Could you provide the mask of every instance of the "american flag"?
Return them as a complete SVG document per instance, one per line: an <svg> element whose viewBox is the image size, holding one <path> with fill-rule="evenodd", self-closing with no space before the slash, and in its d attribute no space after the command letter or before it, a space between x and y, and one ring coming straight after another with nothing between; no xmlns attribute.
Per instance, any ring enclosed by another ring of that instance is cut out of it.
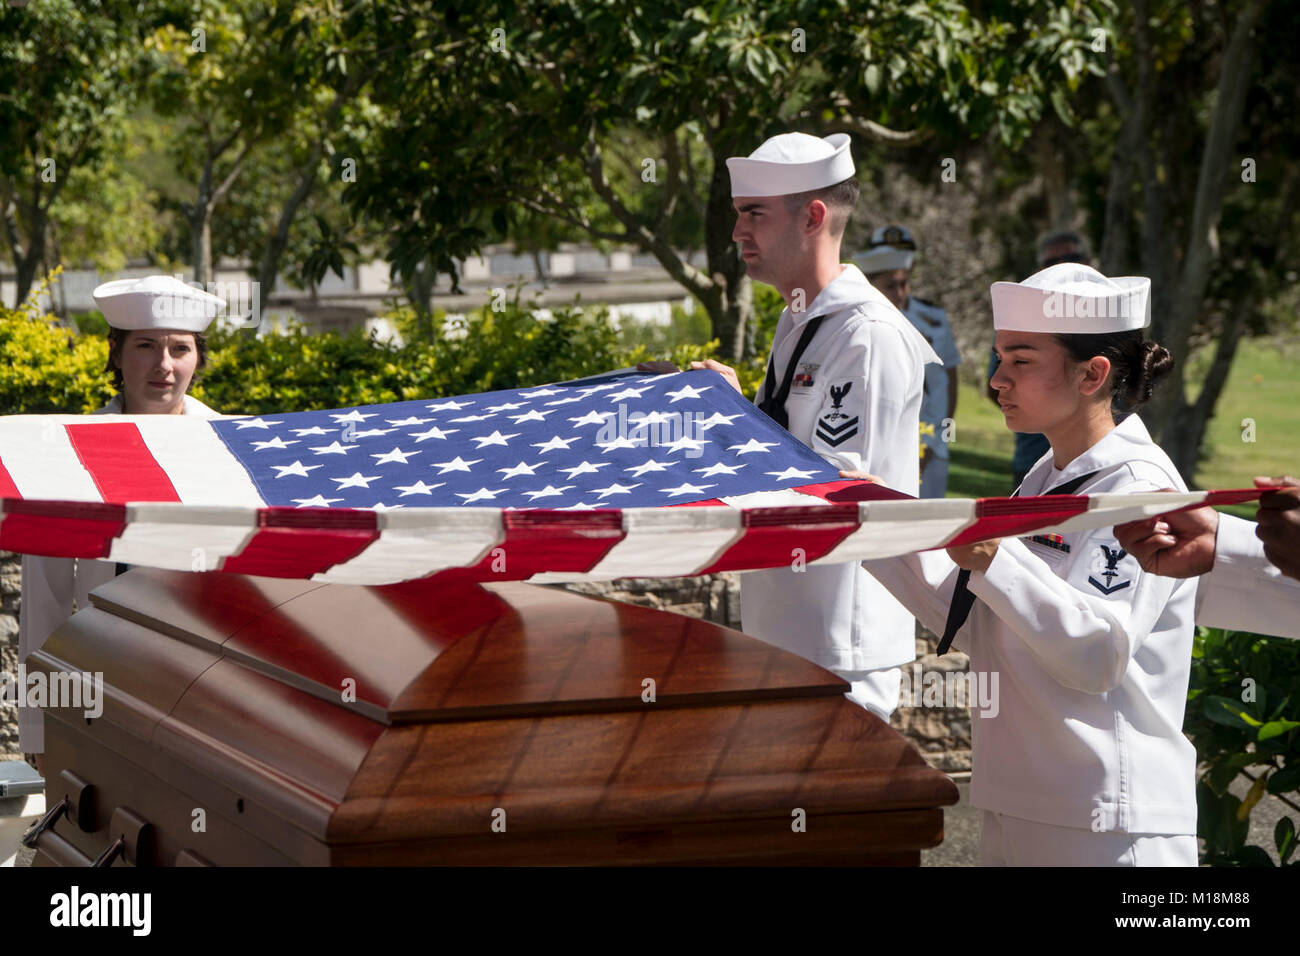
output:
<svg viewBox="0 0 1300 956"><path fill-rule="evenodd" d="M26 553L97 558L172 569L207 570L361 584L383 584L435 575L452 580L568 580L687 575L788 565L796 548L808 563L858 560L1047 529L1101 527L1207 501L1227 503L1254 498L1257 491L1206 493L919 501L878 485L841 480L837 471L708 370L659 375L627 370L583 381L433 400L209 420L183 416L12 416L0 419L0 548Z"/></svg>

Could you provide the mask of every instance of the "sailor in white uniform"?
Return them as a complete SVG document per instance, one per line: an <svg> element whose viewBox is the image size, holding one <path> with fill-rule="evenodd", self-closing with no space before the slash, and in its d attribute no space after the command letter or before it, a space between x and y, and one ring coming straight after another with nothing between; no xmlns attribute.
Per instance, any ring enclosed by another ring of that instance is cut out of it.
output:
<svg viewBox="0 0 1300 956"><path fill-rule="evenodd" d="M1300 638L1300 483L1290 477L1254 479L1257 486L1285 486L1284 490L1262 494L1257 524L1207 507L1118 526L1114 529L1119 542L1149 572L1180 578L1199 576L1196 623L1204 626L1225 628L1266 635Z"/></svg>
<svg viewBox="0 0 1300 956"><path fill-rule="evenodd" d="M927 431L921 436L920 487L919 498L944 498L947 490L949 461L947 424L954 419L957 399L957 369L961 361L947 314L943 308L912 295L911 273L917 250L916 242L910 231L901 225L885 225L873 231L866 250L853 258L867 277L913 325L937 353L941 363L926 364L921 419Z"/></svg>
<svg viewBox="0 0 1300 956"><path fill-rule="evenodd" d="M840 263L840 241L856 200L858 187L847 134L835 134L822 139L800 132L773 136L749 156L728 159L737 222L733 234L752 278L775 285L787 303L775 331L766 380L756 396L757 405L830 463L873 473L895 490L916 495L919 423L924 365L939 360L921 336L856 267ZM742 577L742 623L746 632L837 672L852 685L848 696L887 721L898 702L902 665L915 659L914 619L856 563L798 566L750 572ZM733 370L718 362L694 363L721 372L739 389Z"/></svg>
<svg viewBox="0 0 1300 956"><path fill-rule="evenodd" d="M160 275L102 283L92 293L110 327L110 351L107 371L112 372L120 393L94 414L186 414L211 419L220 414L186 393L195 373L202 368L206 351L203 333L225 301L170 276ZM87 606L90 591L114 577L118 570L113 561L23 555L19 631L19 661L25 661L76 610ZM36 708L18 708L20 747L25 753L44 754L43 716Z"/></svg>
<svg viewBox="0 0 1300 956"><path fill-rule="evenodd" d="M1191 661L1196 583L1146 574L1107 528L1004 540L865 563L925 624L969 651L972 671L999 674L999 706L972 711L972 804L983 811L982 865L1197 865L1194 749L1181 730ZM1082 263L1050 266L1021 283L997 283L991 288L999 367L992 380L1009 429L1045 433L1052 448L1028 473L1017 494L1144 492L1185 486L1173 463L1153 441L1136 413L1115 424L1112 403L1117 396L1136 409L1173 364L1166 350L1141 338L1148 321L1149 280L1140 277L1109 279Z"/></svg>

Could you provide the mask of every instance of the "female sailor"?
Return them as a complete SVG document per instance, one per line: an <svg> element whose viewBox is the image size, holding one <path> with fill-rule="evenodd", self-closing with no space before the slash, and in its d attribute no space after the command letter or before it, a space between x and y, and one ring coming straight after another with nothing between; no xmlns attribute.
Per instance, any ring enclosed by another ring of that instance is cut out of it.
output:
<svg viewBox="0 0 1300 956"><path fill-rule="evenodd" d="M1113 528L1072 532L987 542L863 564L924 624L968 650L972 673L998 673L999 706L973 711L971 803L982 810L981 865L1197 865L1194 749L1182 732L1194 627L1195 582L1146 574L1113 536ZM1169 457L1153 442L1135 409L1149 399L1153 385L1173 367L1168 351L1142 337L1148 323L1149 278L1108 278L1084 264L1064 263L1042 270L1020 283L996 282L991 291L999 364L991 381L1010 430L1046 434L1052 449L1026 474L1018 495L1129 493L1186 487Z"/></svg>
<svg viewBox="0 0 1300 956"><path fill-rule="evenodd" d="M167 275L110 281L97 287L92 294L109 325L109 354L106 371L112 374L119 393L95 414L181 414L208 418L219 417L219 413L185 393L207 360L204 333L217 311L225 306L224 300ZM76 609L87 607L89 591L116 576L116 565L109 561L23 555L18 658L25 661ZM18 710L20 746L25 753L35 754L38 769L42 769L44 748L43 715L39 709L24 707Z"/></svg>

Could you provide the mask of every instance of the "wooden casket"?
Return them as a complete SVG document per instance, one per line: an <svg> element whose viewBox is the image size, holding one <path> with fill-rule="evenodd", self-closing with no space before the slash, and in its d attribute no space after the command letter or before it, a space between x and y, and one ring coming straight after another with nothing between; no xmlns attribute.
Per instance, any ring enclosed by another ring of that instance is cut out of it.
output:
<svg viewBox="0 0 1300 956"><path fill-rule="evenodd" d="M843 697L845 682L813 664L736 631L674 614L527 584L360 586L136 568L103 586L28 662L29 671L103 673L103 714L87 718L84 707L49 708L45 716L48 821L30 833L39 864L227 865L644 864L917 864L920 850L942 841L942 806L957 802L957 788L886 724Z"/></svg>

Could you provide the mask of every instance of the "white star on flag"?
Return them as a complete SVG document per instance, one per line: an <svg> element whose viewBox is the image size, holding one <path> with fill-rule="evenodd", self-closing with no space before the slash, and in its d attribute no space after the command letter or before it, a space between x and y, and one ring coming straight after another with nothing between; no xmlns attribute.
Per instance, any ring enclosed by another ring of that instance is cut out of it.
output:
<svg viewBox="0 0 1300 956"><path fill-rule="evenodd" d="M568 485L557 488L548 484L545 488L539 491L528 491L524 492L531 500L562 495L566 491L572 489L575 485Z"/></svg>
<svg viewBox="0 0 1300 956"><path fill-rule="evenodd" d="M640 477L647 471L659 472L664 471L670 466L677 464L679 462L661 462L653 460L649 460L642 464L634 467L624 468L625 471L632 472L634 477Z"/></svg>
<svg viewBox="0 0 1300 956"><path fill-rule="evenodd" d="M620 436L609 442L597 442L596 446L602 449L602 453L606 454L617 449L632 448L638 448L643 446L647 442L644 438L637 440L633 440L623 436Z"/></svg>
<svg viewBox="0 0 1300 956"><path fill-rule="evenodd" d="M555 436L547 442L541 443L533 443L533 446L539 448L541 452L553 450L567 450L569 445L578 440L577 437L569 439L563 439L558 436Z"/></svg>
<svg viewBox="0 0 1300 956"><path fill-rule="evenodd" d="M593 489L599 496L602 500L609 495L620 494L628 494L634 489L640 487L640 484L625 486L616 482L602 489Z"/></svg>
<svg viewBox="0 0 1300 956"><path fill-rule="evenodd" d="M541 463L537 465L529 465L521 460L517 465L508 468L496 469L499 473L503 473L503 480L522 475L531 476L535 474L535 470Z"/></svg>
<svg viewBox="0 0 1300 956"><path fill-rule="evenodd" d="M359 487L368 488L369 482L378 480L380 476L362 476L359 472L355 472L352 476L344 478L330 478L330 480L340 483L336 489L339 491L349 487Z"/></svg>
<svg viewBox="0 0 1300 956"><path fill-rule="evenodd" d="M259 417L254 419L238 420L234 422L236 428L240 430L251 428L267 429L269 426L282 424L284 422L275 420L268 421Z"/></svg>
<svg viewBox="0 0 1300 956"><path fill-rule="evenodd" d="M387 463L396 462L402 464L407 464L409 458L421 453L419 452L402 452L399 447L394 447L390 452L379 454L371 453L371 457L376 458L376 465Z"/></svg>
<svg viewBox="0 0 1300 956"><path fill-rule="evenodd" d="M393 486L400 492L402 496L417 494L431 495L433 490L446 484L441 482L430 485L421 480L414 484L405 486L399 485Z"/></svg>
<svg viewBox="0 0 1300 956"><path fill-rule="evenodd" d="M437 467L441 469L439 474L445 474L452 471L463 471L468 472L473 464L481 463L482 459L467 461L463 460L460 456L456 456L453 460L446 462L433 463L431 467Z"/></svg>
<svg viewBox="0 0 1300 956"><path fill-rule="evenodd" d="M553 413L553 411L539 411L534 409L519 415L507 416L517 425L521 424L528 421L544 421L546 416Z"/></svg>
<svg viewBox="0 0 1300 956"><path fill-rule="evenodd" d="M683 436L675 441L663 446L669 452L682 450L699 451L707 444L711 444L709 440L698 440Z"/></svg>
<svg viewBox="0 0 1300 956"><path fill-rule="evenodd" d="M396 429L392 428L384 429L371 429L363 431L358 431L354 432L352 437L356 439L379 436L387 434Z"/></svg>
<svg viewBox="0 0 1300 956"><path fill-rule="evenodd" d="M325 466L321 464L306 466L299 460L294 462L290 465L275 465L271 466L281 473L275 476L277 479L289 476L294 476L309 477L308 472Z"/></svg>
<svg viewBox="0 0 1300 956"><path fill-rule="evenodd" d="M251 444L259 451L269 449L282 449L286 448L290 445L298 443L297 439L287 442L283 441L278 435L272 439L267 441L256 441Z"/></svg>
<svg viewBox="0 0 1300 956"><path fill-rule="evenodd" d="M568 476L571 480L578 476L578 475L597 472L600 468L607 467L611 462L605 462L593 464L585 460L578 465L570 468L561 468L557 470L568 472Z"/></svg>
<svg viewBox="0 0 1300 956"><path fill-rule="evenodd" d="M361 413L356 408L350 412L346 413L330 413L330 416L338 423L353 421L360 423L370 417L376 417L378 413Z"/></svg>
<svg viewBox="0 0 1300 956"><path fill-rule="evenodd" d="M738 455L757 452L767 453L770 447L774 447L779 443L773 442L761 442L752 438L743 445L735 445L729 446L727 450L736 450Z"/></svg>
<svg viewBox="0 0 1300 956"><path fill-rule="evenodd" d="M429 411L458 410L473 404L472 402L457 402L452 400L439 403L425 405Z"/></svg>
<svg viewBox="0 0 1300 956"><path fill-rule="evenodd" d="M342 445L336 440L330 446L322 446L312 447L311 450L317 454L344 454L357 446L351 445L346 446Z"/></svg>
<svg viewBox="0 0 1300 956"><path fill-rule="evenodd" d="M456 496L464 499L463 504L468 504L480 500L489 500L495 498L496 495L503 493L506 489L489 490L484 487L470 494L456 493Z"/></svg>
<svg viewBox="0 0 1300 956"><path fill-rule="evenodd" d="M477 448L481 449L485 447L494 445L507 446L509 439L519 436L520 432L508 435L503 435L499 430L495 430L490 436L479 436L471 438L472 441L478 442Z"/></svg>
<svg viewBox="0 0 1300 956"><path fill-rule="evenodd" d="M738 418L742 417L739 413L730 415L725 415L719 412L716 412L708 418L698 421L697 426L703 429L708 430L718 425L730 425L732 420Z"/></svg>
<svg viewBox="0 0 1300 956"><path fill-rule="evenodd" d="M458 429L454 429L442 430L437 427L433 427L425 432L410 433L409 436L415 439L417 443L429 439L436 439L445 440L448 435L458 432Z"/></svg>
<svg viewBox="0 0 1300 956"><path fill-rule="evenodd" d="M802 471L792 466L781 472L770 471L763 474L772 476L778 480L804 479L808 479L813 477L815 473L811 471Z"/></svg>
<svg viewBox="0 0 1300 956"><path fill-rule="evenodd" d="M448 420L452 423L464 423L482 421L496 416L490 414L488 415L472 415L455 418Z"/></svg>
<svg viewBox="0 0 1300 956"><path fill-rule="evenodd" d="M333 428L326 429L319 426L313 426L309 428L291 429L294 433L300 437L311 435L324 435L330 432L337 431L337 429Z"/></svg>
<svg viewBox="0 0 1300 956"><path fill-rule="evenodd" d="M681 389L674 391L669 391L664 394L671 396L671 404L686 398L698 398L703 392L712 388L712 386L705 386L701 388L696 388L689 385L684 385Z"/></svg>
<svg viewBox="0 0 1300 956"><path fill-rule="evenodd" d="M603 425L607 418L616 417L616 413L612 412L600 412L593 410L579 418L569 418L569 421L573 423L575 428L588 424Z"/></svg>
<svg viewBox="0 0 1300 956"><path fill-rule="evenodd" d="M318 494L311 499L293 499L299 507L328 507L335 502L344 500L340 498L325 499L322 495Z"/></svg>
<svg viewBox="0 0 1300 956"><path fill-rule="evenodd" d="M650 386L644 386L639 388L631 387L626 388L621 391L605 396L608 401L618 401L630 398L640 398L643 392L649 390Z"/></svg>
<svg viewBox="0 0 1300 956"><path fill-rule="evenodd" d="M699 494L714 486L713 484L701 485L695 485L688 483L684 483L676 488L668 488L660 489L662 492L674 496L684 494Z"/></svg>
<svg viewBox="0 0 1300 956"><path fill-rule="evenodd" d="M731 476L747 465L742 464L733 466L718 462L706 468L694 469L695 472L700 474L704 477L709 477L721 474Z"/></svg>
<svg viewBox="0 0 1300 956"><path fill-rule="evenodd" d="M388 419L388 424L392 425L396 427L411 426L425 423L433 419L410 416L403 419Z"/></svg>

